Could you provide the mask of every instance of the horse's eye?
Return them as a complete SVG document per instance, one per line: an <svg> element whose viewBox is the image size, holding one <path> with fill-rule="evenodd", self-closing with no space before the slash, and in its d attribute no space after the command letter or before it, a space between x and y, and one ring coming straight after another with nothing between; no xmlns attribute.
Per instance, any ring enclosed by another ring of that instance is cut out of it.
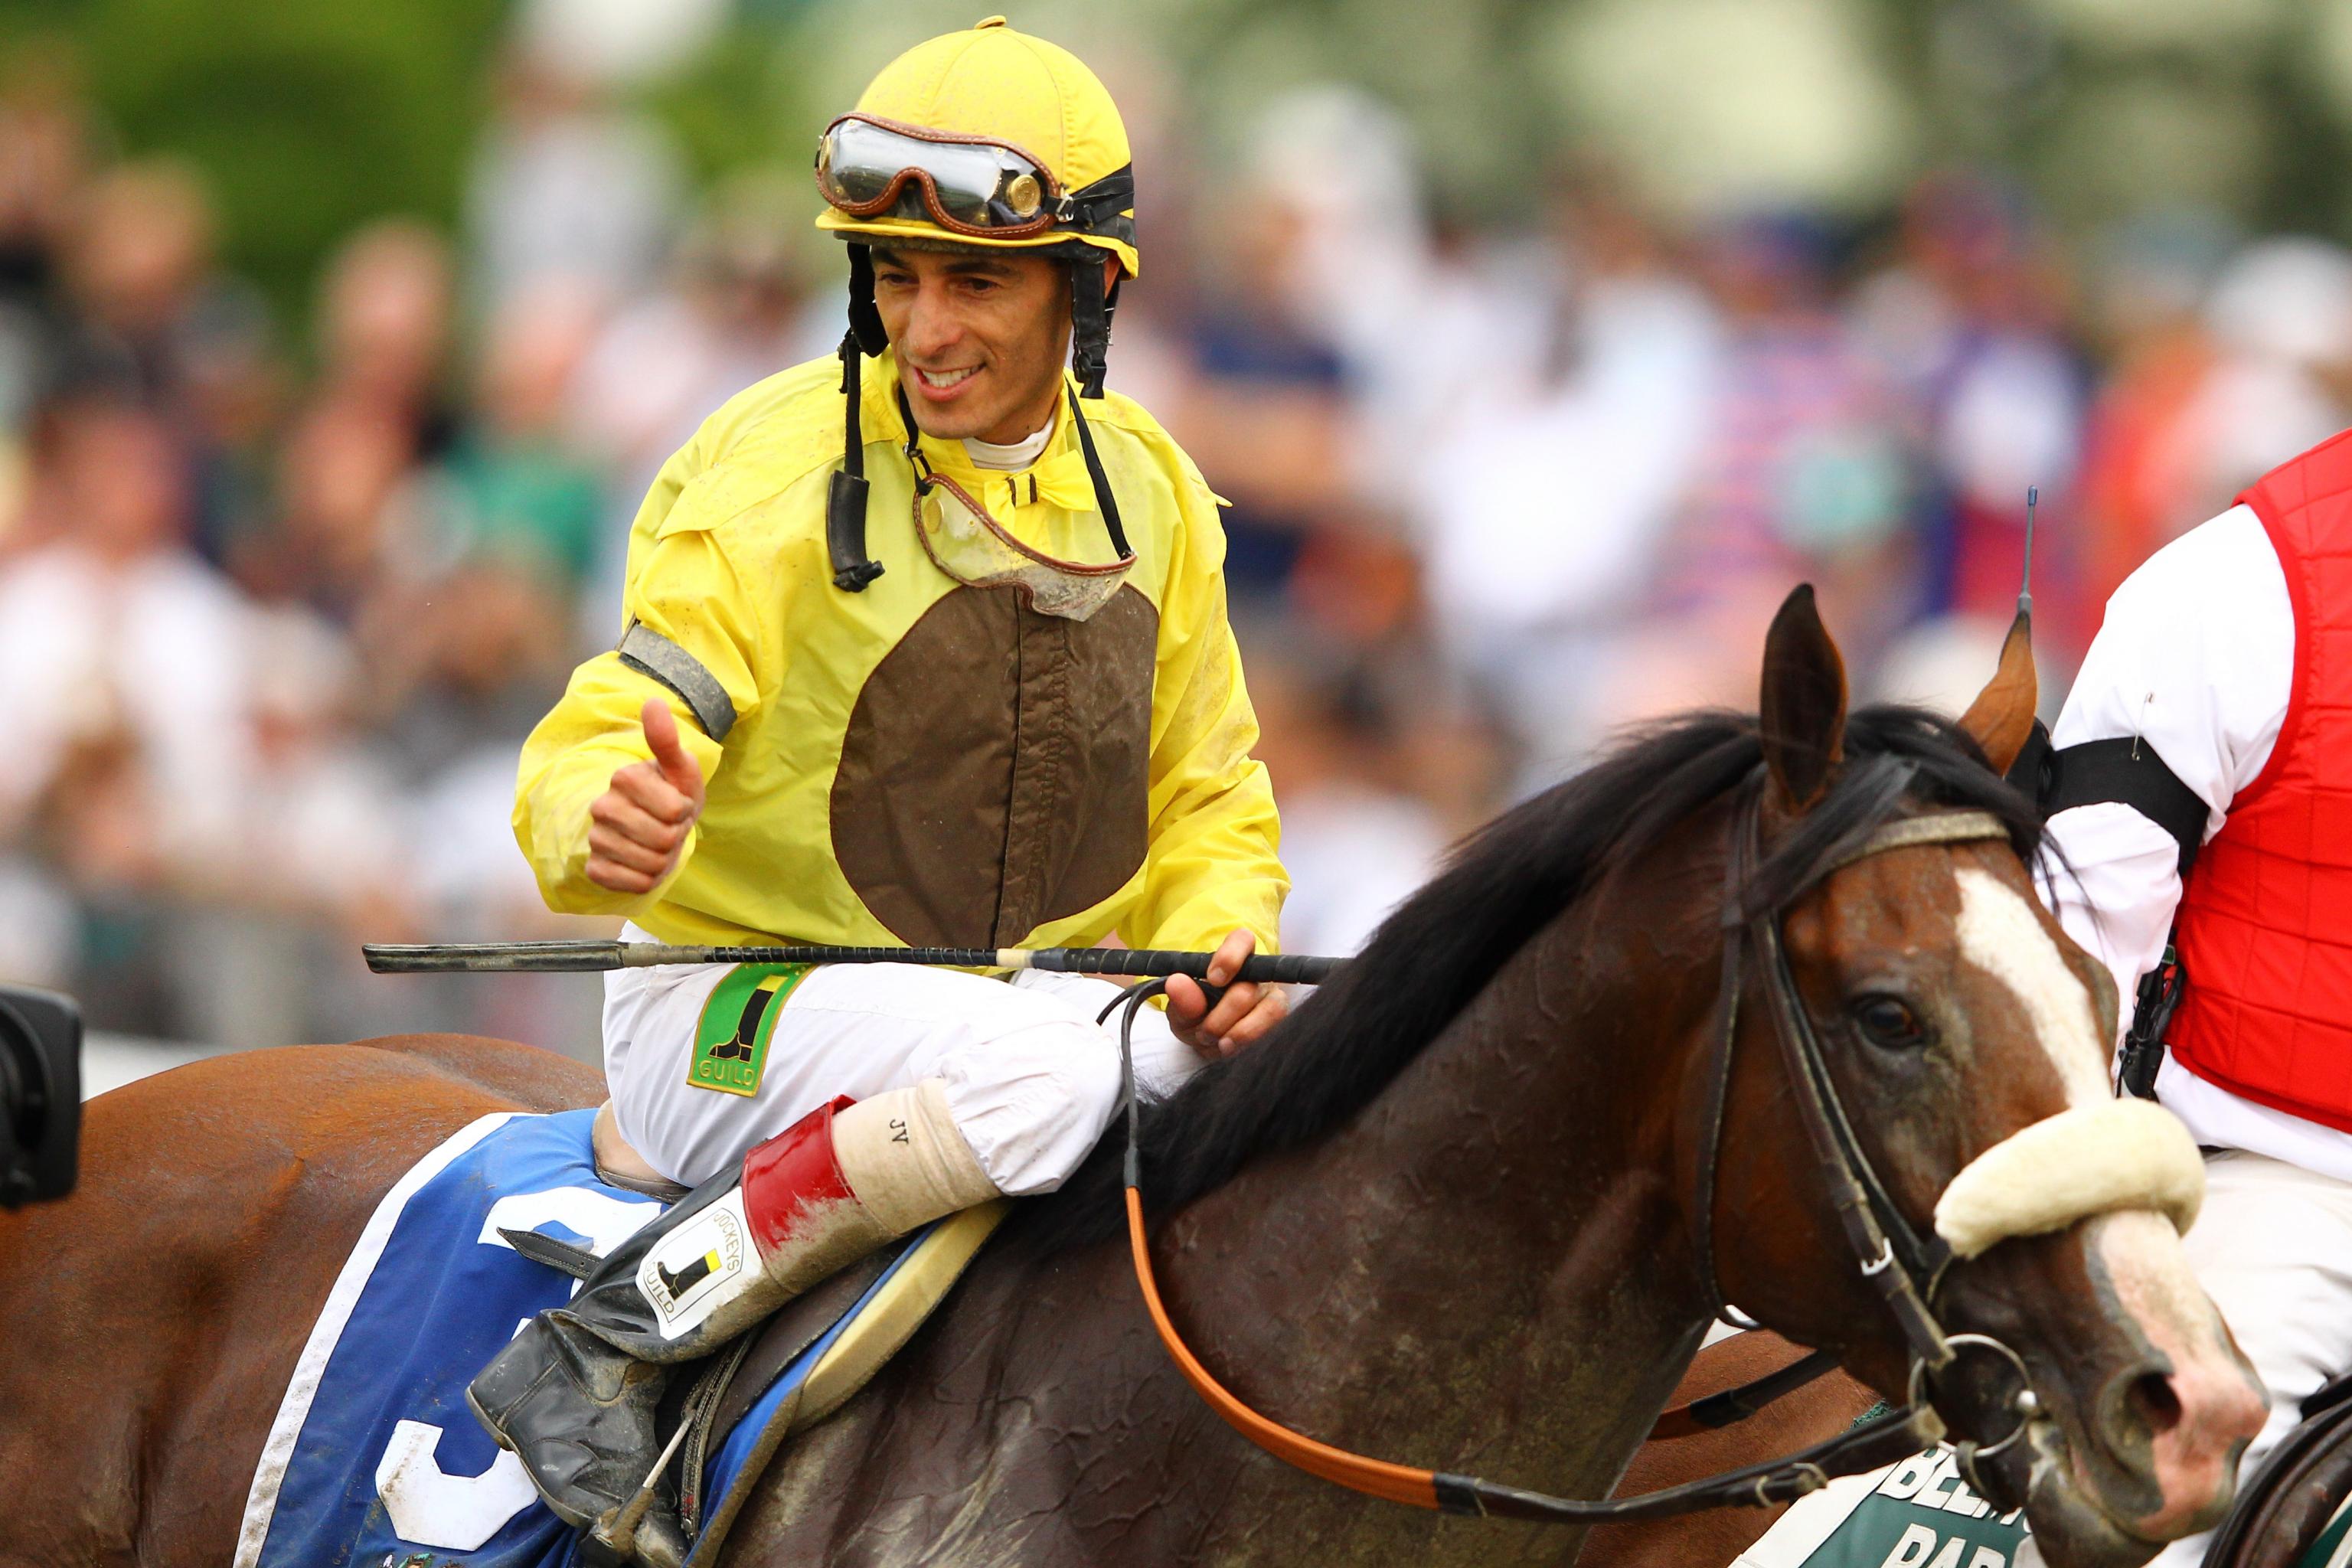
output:
<svg viewBox="0 0 2352 1568"><path fill-rule="evenodd" d="M1853 1016L1864 1037L1874 1045L1890 1049L1911 1048L1922 1044L1926 1037L1925 1027L1909 1005L1895 996L1875 993L1858 999L1852 1006Z"/></svg>

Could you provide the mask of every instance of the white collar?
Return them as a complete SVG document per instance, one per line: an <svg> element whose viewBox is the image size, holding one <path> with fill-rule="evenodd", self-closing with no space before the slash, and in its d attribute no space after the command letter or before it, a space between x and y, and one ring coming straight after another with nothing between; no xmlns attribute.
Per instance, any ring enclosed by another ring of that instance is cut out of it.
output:
<svg viewBox="0 0 2352 1568"><path fill-rule="evenodd" d="M974 466L982 469L1011 472L1022 470L1031 467L1042 453L1054 434L1057 420L1050 418L1042 428L1020 441L1008 444L996 444L968 437L962 439L962 444Z"/></svg>

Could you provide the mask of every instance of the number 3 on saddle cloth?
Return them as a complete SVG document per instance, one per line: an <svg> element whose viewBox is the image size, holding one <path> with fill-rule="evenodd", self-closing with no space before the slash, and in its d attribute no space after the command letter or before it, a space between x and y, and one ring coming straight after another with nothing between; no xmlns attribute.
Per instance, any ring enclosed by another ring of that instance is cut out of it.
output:
<svg viewBox="0 0 2352 1568"><path fill-rule="evenodd" d="M460 1130L417 1163L381 1201L328 1296L284 1395L247 1500L233 1568L303 1568L328 1561L383 1568L569 1568L579 1560L575 1533L542 1506L515 1456L499 1450L466 1405L467 1384L528 1320L570 1298L575 1282L560 1266L524 1256L502 1232L532 1232L560 1246L533 1251L604 1254L663 1210L660 1202L600 1180L592 1152L593 1110L551 1115L493 1114ZM692 1563L709 1563L753 1482L785 1436L822 1418L856 1393L940 1300L1004 1211L1000 1203L944 1220L793 1304L747 1340L733 1381L711 1394L717 1418L707 1445L693 1441L692 1510L704 1523Z"/></svg>

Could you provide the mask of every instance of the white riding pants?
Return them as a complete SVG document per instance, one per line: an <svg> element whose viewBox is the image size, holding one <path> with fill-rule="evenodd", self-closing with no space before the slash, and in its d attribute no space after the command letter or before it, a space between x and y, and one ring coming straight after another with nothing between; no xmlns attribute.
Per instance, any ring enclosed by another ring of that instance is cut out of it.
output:
<svg viewBox="0 0 2352 1568"><path fill-rule="evenodd" d="M1121 1088L1115 1020L1098 1027L1093 1018L1122 988L1096 978L1023 971L1010 982L950 970L899 964L845 964L815 967L789 993L772 1026L754 1096L705 1088L688 1078L704 1006L731 965L677 966L608 972L604 1022L605 1072L620 1132L656 1172L691 1187L729 1168L748 1151L840 1094L858 1098L940 1079L955 1121L982 1168L1003 1194L1017 1195L1051 1191L1078 1167L1117 1112ZM1139 1081L1145 1092L1167 1092L1202 1060L1171 1032L1162 1011L1148 1005L1138 1017L1134 1035Z"/></svg>
<svg viewBox="0 0 2352 1568"><path fill-rule="evenodd" d="M2271 1394L2272 1415L2242 1459L2240 1476L2250 1478L2300 1419L2299 1403L2332 1377L2352 1367L2352 1184L2259 1154L2230 1150L2207 1158L2207 1202L2185 1245L2193 1269ZM2191 1568L2201 1563L2208 1534L2175 1542L2155 1559L2149 1568Z"/></svg>

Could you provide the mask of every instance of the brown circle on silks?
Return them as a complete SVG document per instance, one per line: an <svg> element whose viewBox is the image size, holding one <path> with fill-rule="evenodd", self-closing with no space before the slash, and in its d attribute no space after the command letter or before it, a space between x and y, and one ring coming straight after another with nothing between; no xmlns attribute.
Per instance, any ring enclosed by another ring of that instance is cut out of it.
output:
<svg viewBox="0 0 2352 1568"><path fill-rule="evenodd" d="M829 802L835 857L852 889L878 921L908 945L1013 946L1041 924L1077 913L1115 894L1142 863L1147 845L1149 764L1159 616L1152 604L1128 585L1083 623L1035 613L1017 588L960 586L934 603L874 668L854 705Z"/></svg>

